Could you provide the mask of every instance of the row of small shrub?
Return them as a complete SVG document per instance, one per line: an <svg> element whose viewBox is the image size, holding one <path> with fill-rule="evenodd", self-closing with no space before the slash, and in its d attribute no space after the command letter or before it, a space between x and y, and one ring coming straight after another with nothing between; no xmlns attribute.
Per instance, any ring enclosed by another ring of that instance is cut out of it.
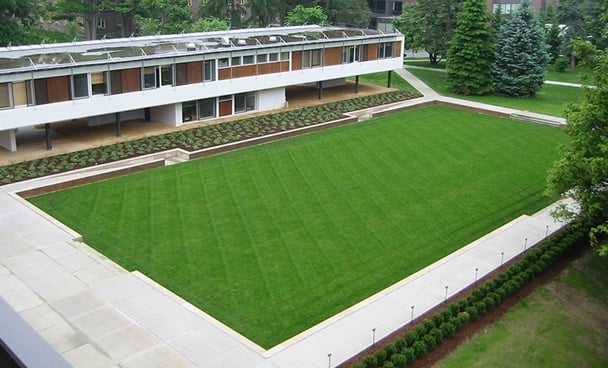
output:
<svg viewBox="0 0 608 368"><path fill-rule="evenodd" d="M362 362L354 364L351 368L404 368L433 349L445 339L451 338L468 323L484 315L500 304L504 300L518 291L527 283L544 272L570 252L580 245L589 243L587 237L591 224L578 221L571 224L533 248L529 249L519 261L509 267L492 280L487 281L475 289L464 299L450 304L440 311L418 324L392 343L386 345L374 353L365 357Z"/></svg>
<svg viewBox="0 0 608 368"><path fill-rule="evenodd" d="M326 122L338 119L347 112L419 97L416 93L401 90L366 96L298 109L246 118L214 125L202 126L100 147L18 163L0 167L0 185L71 170L162 151L174 148L181 148L189 151L193 151L250 138L259 137L273 133Z"/></svg>

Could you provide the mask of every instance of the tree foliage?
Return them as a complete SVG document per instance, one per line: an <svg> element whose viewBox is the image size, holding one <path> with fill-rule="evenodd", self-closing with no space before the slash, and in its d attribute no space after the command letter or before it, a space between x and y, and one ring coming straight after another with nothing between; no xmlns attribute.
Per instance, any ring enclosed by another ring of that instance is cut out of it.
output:
<svg viewBox="0 0 608 368"><path fill-rule="evenodd" d="M192 24L192 14L188 5L187 0L141 0L140 9L139 13L136 17L137 27L140 34L157 34L155 33L169 34L178 33L191 30Z"/></svg>
<svg viewBox="0 0 608 368"><path fill-rule="evenodd" d="M571 144L563 149L563 153L561 159L555 163L548 176L548 193L553 194L569 195L579 203L581 215L599 225L593 228L591 232L592 242L597 242L600 234L608 235L608 103L608 49L600 50L589 43L585 42L596 53L587 60L593 63L593 83L596 88L587 88L584 102L569 106L566 113L568 124L567 133L571 139ZM562 207L560 215L571 215L570 211ZM608 249L605 245L599 249L602 254L608 254Z"/></svg>
<svg viewBox="0 0 608 368"><path fill-rule="evenodd" d="M447 53L449 46L449 42L453 34L456 22L456 15L458 11L461 0L419 0L414 3L408 3L404 5L401 17L395 20L393 24L399 31L405 35L407 48L414 50L425 50L429 55L429 60L433 65L440 61Z"/></svg>
<svg viewBox="0 0 608 368"><path fill-rule="evenodd" d="M34 24L38 15L40 10L36 1L32 0L22 0L18 2L14 0L0 0L0 45L4 46L10 43L16 44L23 43L29 43L31 40L24 35L22 30Z"/></svg>
<svg viewBox="0 0 608 368"><path fill-rule="evenodd" d="M305 7L301 5L297 5L297 6L287 13L286 22L289 25L317 24L322 24L327 22L328 17L320 6L309 7Z"/></svg>
<svg viewBox="0 0 608 368"><path fill-rule="evenodd" d="M231 28L239 28L243 23L242 13L243 15L246 9L244 7L239 1L229 0L206 0L205 2L201 2L200 9L200 14L204 14L207 17L211 17L225 20L229 23Z"/></svg>
<svg viewBox="0 0 608 368"><path fill-rule="evenodd" d="M532 8L529 0L523 0L520 8L513 14L509 18L501 28L496 45L495 60L492 69L492 75L494 82L494 92L499 95L519 97L529 97L534 95L542 86L549 58L545 41L545 32Z"/></svg>
<svg viewBox="0 0 608 368"><path fill-rule="evenodd" d="M493 47L494 43L492 31L489 25L490 17L487 13L485 0L464 0L457 18L457 24L454 36L451 41L447 63L447 78L450 89L454 92L467 95L471 94L478 95L485 94L491 91L492 78L491 74L493 57Z"/></svg>
<svg viewBox="0 0 608 368"><path fill-rule="evenodd" d="M229 29L230 26L227 21L215 18L209 17L210 18L200 19L192 25L192 32L199 32L214 31L225 30Z"/></svg>

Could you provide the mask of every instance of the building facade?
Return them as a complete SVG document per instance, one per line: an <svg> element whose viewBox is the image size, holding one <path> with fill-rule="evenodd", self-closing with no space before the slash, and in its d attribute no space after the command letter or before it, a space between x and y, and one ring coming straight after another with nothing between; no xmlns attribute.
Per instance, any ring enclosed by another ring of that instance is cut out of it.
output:
<svg viewBox="0 0 608 368"><path fill-rule="evenodd" d="M289 85L314 84L320 87L344 83L347 77L396 69L402 67L403 35L396 33L384 33L373 30L312 26L296 26L211 32L190 34L151 36L45 45L18 46L0 49L0 146L12 151L17 150L16 139L18 128L43 125L47 128L47 148L50 148L50 129L52 123L77 119L87 120L89 125L104 124L120 124L121 120L140 119L158 121L175 127L193 122L246 113L282 108L287 104L285 90Z"/></svg>

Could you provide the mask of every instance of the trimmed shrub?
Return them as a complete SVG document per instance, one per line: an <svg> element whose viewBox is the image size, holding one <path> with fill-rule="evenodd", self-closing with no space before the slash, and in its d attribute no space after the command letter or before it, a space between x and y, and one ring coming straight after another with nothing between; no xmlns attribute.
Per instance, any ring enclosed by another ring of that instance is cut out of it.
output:
<svg viewBox="0 0 608 368"><path fill-rule="evenodd" d="M364 358L364 363L365 363L367 368L378 368L378 363L376 358L375 355L369 355Z"/></svg>
<svg viewBox="0 0 608 368"><path fill-rule="evenodd" d="M423 339L424 342L427 347L428 351L432 350L436 345L436 340L434 336L430 334L428 334L424 336Z"/></svg>
<svg viewBox="0 0 608 368"><path fill-rule="evenodd" d="M415 332L416 331L411 331L407 333L403 336L403 337L406 342L406 346L410 348L413 344L418 338L418 337Z"/></svg>
<svg viewBox="0 0 608 368"><path fill-rule="evenodd" d="M390 358L393 354L397 352L397 350L394 344L389 344L385 346L384 349L386 351L386 355L390 360Z"/></svg>
<svg viewBox="0 0 608 368"><path fill-rule="evenodd" d="M441 329L437 327L431 330L430 335L434 338L435 342L435 346L439 345L442 341L444 337L443 333Z"/></svg>
<svg viewBox="0 0 608 368"><path fill-rule="evenodd" d="M425 330L425 334L428 334L432 329L436 327L436 326L433 320L429 319L428 319L424 321L423 324Z"/></svg>
<svg viewBox="0 0 608 368"><path fill-rule="evenodd" d="M472 305L472 306L467 307L465 311L469 316L470 320L472 321L478 318L479 314L479 312L476 306Z"/></svg>
<svg viewBox="0 0 608 368"><path fill-rule="evenodd" d="M404 349L403 354L406 356L408 365L409 364L412 363L416 358L414 349L413 347L409 347L409 348Z"/></svg>
<svg viewBox="0 0 608 368"><path fill-rule="evenodd" d="M395 368L395 365L390 361L387 362L386 361L382 367L383 368Z"/></svg>
<svg viewBox="0 0 608 368"><path fill-rule="evenodd" d="M463 312L458 313L457 317L461 322L462 324L466 324L471 318L470 314L466 311L461 311Z"/></svg>
<svg viewBox="0 0 608 368"><path fill-rule="evenodd" d="M436 313L431 317L434 327L437 327L441 325L444 321L444 317L443 312L439 312L441 313Z"/></svg>
<svg viewBox="0 0 608 368"><path fill-rule="evenodd" d="M407 345L406 340L403 338L398 338L395 342L395 347L397 352L399 352L403 350Z"/></svg>
<svg viewBox="0 0 608 368"><path fill-rule="evenodd" d="M383 349L379 350L374 354L374 355L376 359L377 363L378 366L382 366L385 362L387 359L387 354L385 350Z"/></svg>
<svg viewBox="0 0 608 368"><path fill-rule="evenodd" d="M457 330L456 326L451 322L449 320L448 322L444 322L440 327L443 337L447 338L451 338L456 334Z"/></svg>
<svg viewBox="0 0 608 368"><path fill-rule="evenodd" d="M395 368L406 368L408 363L407 364L407 359L405 355L397 353L398 354L394 354L391 358L391 361Z"/></svg>
<svg viewBox="0 0 608 368"><path fill-rule="evenodd" d="M366 368L366 364L362 362L358 362L360 363L356 363L350 368Z"/></svg>
<svg viewBox="0 0 608 368"><path fill-rule="evenodd" d="M414 352L415 358L419 358L423 356L427 353L428 349L426 343L422 339L419 339L413 344L412 348Z"/></svg>

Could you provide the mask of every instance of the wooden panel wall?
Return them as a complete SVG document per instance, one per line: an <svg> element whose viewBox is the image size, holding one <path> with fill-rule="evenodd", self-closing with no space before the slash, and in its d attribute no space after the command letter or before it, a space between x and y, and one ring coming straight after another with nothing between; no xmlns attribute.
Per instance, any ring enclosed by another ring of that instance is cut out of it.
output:
<svg viewBox="0 0 608 368"><path fill-rule="evenodd" d="M47 94L49 103L66 101L70 100L70 85L68 76L61 76L59 77L52 77L47 79Z"/></svg>
<svg viewBox="0 0 608 368"><path fill-rule="evenodd" d="M400 57L399 53L401 52L401 43L400 41L396 41L394 44L393 55L393 57Z"/></svg>
<svg viewBox="0 0 608 368"><path fill-rule="evenodd" d="M230 79L231 77L231 69L229 68L223 68L218 70L218 80L223 80Z"/></svg>
<svg viewBox="0 0 608 368"><path fill-rule="evenodd" d="M256 75L256 65L248 65L244 66L232 67L232 78L238 78L243 77L252 76Z"/></svg>
<svg viewBox="0 0 608 368"><path fill-rule="evenodd" d="M127 69L121 70L121 79L122 93L124 93L136 91L140 91L142 87L141 84L141 68L133 68L131 69Z"/></svg>
<svg viewBox="0 0 608 368"><path fill-rule="evenodd" d="M180 86L182 85L186 85L188 82L188 64L186 63L178 63L180 64L176 64L176 85Z"/></svg>
<svg viewBox="0 0 608 368"><path fill-rule="evenodd" d="M111 91L110 91L112 95L122 93L122 74L120 70L110 71L110 79Z"/></svg>
<svg viewBox="0 0 608 368"><path fill-rule="evenodd" d="M35 85L35 92L36 104L44 104L48 103L47 84L47 80L48 79L45 78L41 79L36 79L34 83Z"/></svg>
<svg viewBox="0 0 608 368"><path fill-rule="evenodd" d="M367 56L366 60L377 60L378 46L378 44L369 44L368 47L367 52Z"/></svg>
<svg viewBox="0 0 608 368"><path fill-rule="evenodd" d="M227 116L232 114L232 100L225 100L219 102L219 116Z"/></svg>
<svg viewBox="0 0 608 368"><path fill-rule="evenodd" d="M342 48L340 47L335 47L333 48L329 48L325 49L325 54L323 59L324 61L324 65L326 66L337 65L341 64L342 60Z"/></svg>
<svg viewBox="0 0 608 368"><path fill-rule="evenodd" d="M300 51L295 51L293 52L292 53L292 70L301 70L302 68L302 52Z"/></svg>
<svg viewBox="0 0 608 368"><path fill-rule="evenodd" d="M191 62L187 64L187 84L201 83L203 80L202 62Z"/></svg>

